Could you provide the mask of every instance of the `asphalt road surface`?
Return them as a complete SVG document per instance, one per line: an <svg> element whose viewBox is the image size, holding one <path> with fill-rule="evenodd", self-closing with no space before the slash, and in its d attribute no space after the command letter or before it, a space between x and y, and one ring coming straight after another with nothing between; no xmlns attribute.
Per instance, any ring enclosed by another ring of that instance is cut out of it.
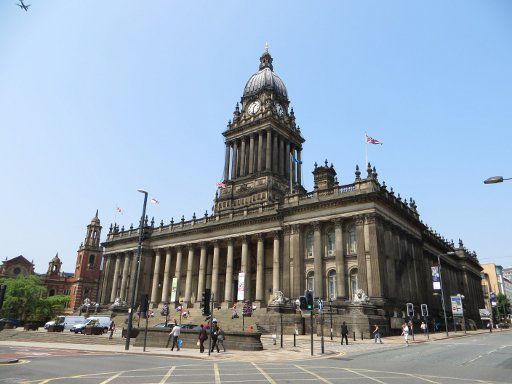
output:
<svg viewBox="0 0 512 384"><path fill-rule="evenodd" d="M493 332L495 333L399 347L393 349L350 352L336 357L267 363L251 362L237 362L235 357L217 362L194 359L147 355L40 349L1 346L0 356L15 356L21 360L20 364L0 365L0 383L85 383L89 384L110 383L185 383L189 384L210 383L298 383L303 382L380 384L385 383L512 383L512 332Z"/></svg>

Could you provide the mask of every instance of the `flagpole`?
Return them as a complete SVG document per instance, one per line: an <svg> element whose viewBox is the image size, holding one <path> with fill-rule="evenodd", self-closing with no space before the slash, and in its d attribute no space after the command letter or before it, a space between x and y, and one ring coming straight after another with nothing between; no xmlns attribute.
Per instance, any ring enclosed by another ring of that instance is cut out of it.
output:
<svg viewBox="0 0 512 384"><path fill-rule="evenodd" d="M366 167L368 163L368 152L367 147L368 149L368 143L367 134L365 131L365 162L364 167Z"/></svg>

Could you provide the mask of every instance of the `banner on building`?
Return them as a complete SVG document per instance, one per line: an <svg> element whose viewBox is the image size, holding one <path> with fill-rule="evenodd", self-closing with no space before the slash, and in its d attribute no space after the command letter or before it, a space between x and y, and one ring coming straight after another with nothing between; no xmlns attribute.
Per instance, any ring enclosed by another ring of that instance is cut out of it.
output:
<svg viewBox="0 0 512 384"><path fill-rule="evenodd" d="M463 316L463 312L462 299L460 296L450 296L452 312L453 316Z"/></svg>
<svg viewBox="0 0 512 384"><path fill-rule="evenodd" d="M490 295L490 299L491 305L492 307L496 307L497 305L497 297L495 293L493 292L491 292Z"/></svg>
<svg viewBox="0 0 512 384"><path fill-rule="evenodd" d="M171 289L171 293L170 302L172 303L176 302L177 290L177 279L175 276L172 280Z"/></svg>
<svg viewBox="0 0 512 384"><path fill-rule="evenodd" d="M241 301L245 300L244 294L245 290L245 274L244 272L240 272L238 276L238 285L237 296L237 300Z"/></svg>
<svg viewBox="0 0 512 384"><path fill-rule="evenodd" d="M436 290L441 290L441 284L440 277L439 266L433 266L432 268L431 266L432 275L433 289Z"/></svg>
<svg viewBox="0 0 512 384"><path fill-rule="evenodd" d="M479 309L479 312L481 320L490 320L490 311L488 309L484 308L485 309Z"/></svg>

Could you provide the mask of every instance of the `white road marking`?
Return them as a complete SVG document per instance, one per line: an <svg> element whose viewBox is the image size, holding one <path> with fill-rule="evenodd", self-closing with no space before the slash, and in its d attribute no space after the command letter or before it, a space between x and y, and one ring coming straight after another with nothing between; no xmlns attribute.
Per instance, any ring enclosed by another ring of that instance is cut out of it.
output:
<svg viewBox="0 0 512 384"><path fill-rule="evenodd" d="M162 379L159 384L164 384L171 375L174 370L175 370L176 366L172 366L167 372Z"/></svg>
<svg viewBox="0 0 512 384"><path fill-rule="evenodd" d="M257 365L253 362L252 365L266 378L269 383L273 384L277 384L270 376Z"/></svg>
<svg viewBox="0 0 512 384"><path fill-rule="evenodd" d="M214 367L215 380L215 384L221 384L220 373L219 368L217 363L214 363L213 369Z"/></svg>
<svg viewBox="0 0 512 384"><path fill-rule="evenodd" d="M374 378L371 377L363 374L359 372L357 372L347 368L342 368L346 371L350 372L354 374L359 375L366 378L371 380L382 384L386 384L386 383L378 379Z"/></svg>
<svg viewBox="0 0 512 384"><path fill-rule="evenodd" d="M332 384L332 382L309 370L302 367L303 366L296 365L294 366L301 370L315 377L323 382L327 384Z"/></svg>
<svg viewBox="0 0 512 384"><path fill-rule="evenodd" d="M105 384L110 382L118 377L124 373L124 371L122 371L101 382L100 384Z"/></svg>

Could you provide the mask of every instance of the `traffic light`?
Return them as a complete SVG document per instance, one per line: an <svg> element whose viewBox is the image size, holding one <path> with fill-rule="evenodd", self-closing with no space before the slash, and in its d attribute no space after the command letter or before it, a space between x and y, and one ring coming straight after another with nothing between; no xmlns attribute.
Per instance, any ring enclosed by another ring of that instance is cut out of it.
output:
<svg viewBox="0 0 512 384"><path fill-rule="evenodd" d="M8 286L4 285L0 285L0 309L2 308L5 296L6 288Z"/></svg>
<svg viewBox="0 0 512 384"><path fill-rule="evenodd" d="M428 308L427 304L421 304L421 313L423 317L428 317Z"/></svg>
<svg viewBox="0 0 512 384"><path fill-rule="evenodd" d="M202 314L205 316L209 316L211 313L210 309L211 291L210 289L205 289L205 290L202 295L202 299L203 309Z"/></svg>
<svg viewBox="0 0 512 384"><path fill-rule="evenodd" d="M408 317L412 318L414 315L414 305L411 303L407 303L406 305L407 309L407 313Z"/></svg>
<svg viewBox="0 0 512 384"><path fill-rule="evenodd" d="M146 316L146 314L149 308L149 301L148 296L147 294L143 294L141 297L140 308L140 314L144 313L144 316Z"/></svg>
<svg viewBox="0 0 512 384"><path fill-rule="evenodd" d="M305 291L306 305L306 309L309 310L313 310L314 306L314 304L313 291L309 290L307 290Z"/></svg>
<svg viewBox="0 0 512 384"><path fill-rule="evenodd" d="M307 310L307 300L305 296L300 296L299 299L299 306L301 310Z"/></svg>

